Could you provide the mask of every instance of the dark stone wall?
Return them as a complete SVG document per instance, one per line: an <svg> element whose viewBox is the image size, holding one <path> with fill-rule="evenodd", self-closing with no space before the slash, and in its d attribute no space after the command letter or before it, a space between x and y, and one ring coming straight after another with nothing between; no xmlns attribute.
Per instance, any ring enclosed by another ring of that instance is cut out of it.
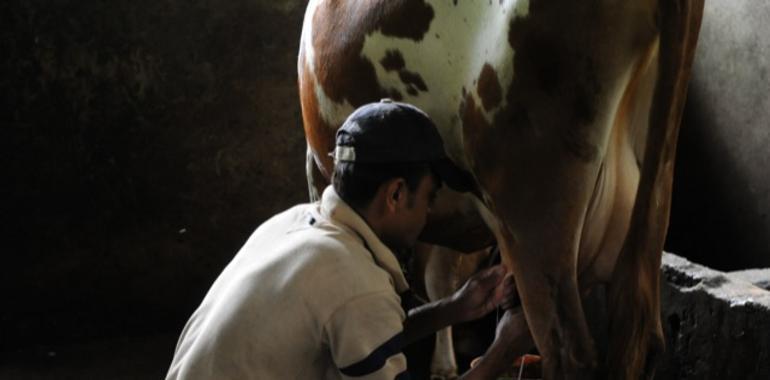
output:
<svg viewBox="0 0 770 380"><path fill-rule="evenodd" d="M278 210L307 199L304 175L304 143L296 84L296 58L305 0L174 1L11 0L0 3L0 149L3 165L2 210L4 246L0 268L0 289L5 298L0 309L0 350L27 344L94 337L98 335L180 329L217 274L258 224Z"/></svg>
<svg viewBox="0 0 770 380"><path fill-rule="evenodd" d="M8 0L0 3L0 137L3 182L0 191L3 241L0 290L6 296L0 308L0 350L33 344L156 331L178 331L214 279L255 226L280 209L305 200L304 146L296 87L296 57L305 0L195 1ZM738 3L725 0L708 1L680 143L668 250L721 269L770 266L770 182L766 166L770 163L768 45L770 6L759 0Z"/></svg>

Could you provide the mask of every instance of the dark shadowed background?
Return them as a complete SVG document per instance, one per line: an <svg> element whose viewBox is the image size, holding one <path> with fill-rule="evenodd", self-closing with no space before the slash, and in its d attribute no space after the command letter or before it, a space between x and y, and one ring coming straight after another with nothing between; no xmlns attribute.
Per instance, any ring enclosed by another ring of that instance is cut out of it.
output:
<svg viewBox="0 0 770 380"><path fill-rule="evenodd" d="M175 337L216 276L255 227L275 212L307 199L304 175L304 143L296 84L296 58L305 0L158 1L10 0L0 3L0 150L2 157L3 262L0 266L0 348L6 361L29 352L52 361L61 345L82 344L81 355L97 355L101 348L86 346L93 340L113 339L117 354L134 346L141 350L151 345L165 364L170 359ZM727 0L709 0L680 147L670 239L666 249L722 269L770 266L770 179L768 175L770 102L768 68L770 7L758 0L733 5ZM136 344L134 336L163 336Z"/></svg>
<svg viewBox="0 0 770 380"><path fill-rule="evenodd" d="M179 328L213 280L249 234L262 221L283 208L306 199L304 172L304 143L296 85L296 60L304 1L104 1L86 0L30 1L10 0L0 4L2 79L0 83L3 169L2 204L4 243L0 285L4 298L0 323L0 343L5 350L36 343Z"/></svg>
<svg viewBox="0 0 770 380"><path fill-rule="evenodd" d="M763 0L732 1L728 0L707 0L678 149L671 220L667 249L703 264L724 270L763 267L770 267L770 137L770 2Z"/></svg>

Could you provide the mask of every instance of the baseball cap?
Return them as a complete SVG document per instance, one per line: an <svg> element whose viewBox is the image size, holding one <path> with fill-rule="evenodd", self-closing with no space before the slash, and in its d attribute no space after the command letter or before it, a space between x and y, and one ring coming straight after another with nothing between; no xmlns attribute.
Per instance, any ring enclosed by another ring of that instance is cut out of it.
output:
<svg viewBox="0 0 770 380"><path fill-rule="evenodd" d="M448 157L445 152L443 142L435 125L426 113L412 105L386 99L379 102L366 104L355 110L346 120L336 133L336 147L334 153L335 162L380 163L397 163L424 162L429 164L433 170L448 187L460 192L472 191L475 187L471 174L458 168Z"/></svg>

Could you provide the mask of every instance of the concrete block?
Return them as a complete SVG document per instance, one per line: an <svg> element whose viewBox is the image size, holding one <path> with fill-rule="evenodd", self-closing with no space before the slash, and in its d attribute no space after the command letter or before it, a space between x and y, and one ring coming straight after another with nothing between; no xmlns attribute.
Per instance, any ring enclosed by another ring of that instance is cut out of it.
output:
<svg viewBox="0 0 770 380"><path fill-rule="evenodd" d="M656 379L770 379L770 292L744 280L742 276L723 273L688 261L675 255L664 253L662 268L661 291L662 322L666 339L666 351L658 368Z"/></svg>

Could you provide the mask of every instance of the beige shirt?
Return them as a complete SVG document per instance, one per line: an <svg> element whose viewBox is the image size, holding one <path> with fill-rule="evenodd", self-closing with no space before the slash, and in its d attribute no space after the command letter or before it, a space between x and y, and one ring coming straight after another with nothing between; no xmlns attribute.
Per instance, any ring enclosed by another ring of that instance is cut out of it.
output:
<svg viewBox="0 0 770 380"><path fill-rule="evenodd" d="M186 325L179 339L167 379L400 379L407 378L405 357L401 352L401 335L405 316L398 295L408 287L396 257L377 237L361 217L339 198L330 186L324 191L321 202L296 206L270 219L259 227L220 275Z"/></svg>

